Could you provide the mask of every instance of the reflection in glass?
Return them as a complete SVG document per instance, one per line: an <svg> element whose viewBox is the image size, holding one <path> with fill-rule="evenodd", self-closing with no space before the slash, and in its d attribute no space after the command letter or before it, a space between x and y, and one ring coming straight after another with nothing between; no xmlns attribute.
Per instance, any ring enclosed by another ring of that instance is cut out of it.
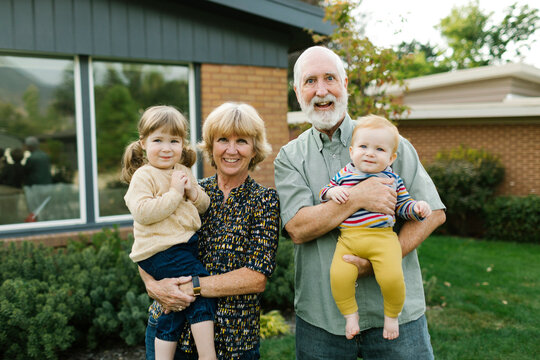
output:
<svg viewBox="0 0 540 360"><path fill-rule="evenodd" d="M74 62L70 60L0 55L0 214L0 225L39 221L58 220L80 218L79 189L74 91Z"/></svg>
<svg viewBox="0 0 540 360"><path fill-rule="evenodd" d="M127 189L127 185L120 182L121 158L126 145L137 138L137 124L140 116L147 107L159 104L163 104L176 106L185 116L189 117L188 78L188 66L139 64L95 61L93 65L96 129L99 203L99 216L107 216L129 214L123 198Z"/></svg>

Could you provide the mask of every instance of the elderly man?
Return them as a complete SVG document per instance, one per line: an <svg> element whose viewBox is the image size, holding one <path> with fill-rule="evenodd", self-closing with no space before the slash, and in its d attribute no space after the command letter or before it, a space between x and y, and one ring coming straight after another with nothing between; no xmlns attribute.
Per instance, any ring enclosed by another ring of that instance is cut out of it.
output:
<svg viewBox="0 0 540 360"><path fill-rule="evenodd" d="M337 228L342 221L361 208L374 212L393 214L396 202L396 192L386 185L390 181L379 178L370 178L351 188L348 202L341 204L331 201L320 203L319 192L342 167L351 161L348 148L350 144L354 123L347 113L347 77L341 60L335 53L325 47L308 48L298 59L294 68L294 87L299 103L313 126L281 149L275 161L275 180L280 199L282 226L295 244L295 271L296 351L297 359L375 359L432 359L433 355L425 315L425 304L421 273L415 248L437 227L445 221L444 207L431 180L419 161L416 151L406 139L401 138L397 160L393 165L394 171L400 175L413 198L427 201L434 211L424 222L406 222L398 233L403 255L403 266L406 288L406 299L400 318L400 337L390 341L383 338L382 331L384 319L382 297L369 261L348 254L343 259L359 267L356 295L360 318L359 325L361 332L352 341L345 338L345 321L334 302L331 292L329 271L339 232Z"/></svg>

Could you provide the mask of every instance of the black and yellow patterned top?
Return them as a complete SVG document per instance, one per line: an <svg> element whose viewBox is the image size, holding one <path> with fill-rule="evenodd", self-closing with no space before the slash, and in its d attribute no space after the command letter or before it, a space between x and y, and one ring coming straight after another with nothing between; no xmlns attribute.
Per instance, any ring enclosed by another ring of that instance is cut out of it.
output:
<svg viewBox="0 0 540 360"><path fill-rule="evenodd" d="M221 274L244 267L257 271L269 277L275 269L275 258L278 244L279 224L279 202L276 190L263 187L257 183L249 176L241 186L232 190L225 203L222 191L218 188L217 179L214 175L199 182L211 199L210 208L201 216L202 226L198 233L200 258L211 275ZM215 327L215 347L219 359L234 359L244 351L252 350L259 344L260 332L260 307L258 294L222 297L218 299ZM188 330L181 341L183 350L189 352ZM159 304L155 303L150 308L151 314L158 316L161 312Z"/></svg>

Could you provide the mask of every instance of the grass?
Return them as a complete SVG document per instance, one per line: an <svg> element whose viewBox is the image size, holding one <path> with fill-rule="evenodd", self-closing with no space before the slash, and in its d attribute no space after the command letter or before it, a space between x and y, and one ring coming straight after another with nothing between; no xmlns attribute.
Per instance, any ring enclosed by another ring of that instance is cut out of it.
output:
<svg viewBox="0 0 540 360"><path fill-rule="evenodd" d="M421 245L418 251L425 281L426 297L428 304L427 317L436 359L446 360L515 359L536 359L540 351L540 246L533 244L521 244L442 236L432 236ZM294 359L294 335L289 335L284 337L265 339L261 345L261 359Z"/></svg>
<svg viewBox="0 0 540 360"><path fill-rule="evenodd" d="M429 306L427 316L436 359L532 359L540 354L540 246L532 244L521 244L501 242L493 242L451 237L433 236L418 249L419 256L425 279L432 284L425 289Z"/></svg>

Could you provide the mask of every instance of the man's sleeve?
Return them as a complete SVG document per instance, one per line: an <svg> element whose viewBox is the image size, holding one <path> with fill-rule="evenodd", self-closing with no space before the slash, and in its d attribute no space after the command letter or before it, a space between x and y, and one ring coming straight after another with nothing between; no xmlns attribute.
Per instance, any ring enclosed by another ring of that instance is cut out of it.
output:
<svg viewBox="0 0 540 360"><path fill-rule="evenodd" d="M398 156L392 167L395 172L400 176L409 192L410 196L416 200L424 200L429 204L432 210L437 210L446 208L442 202L435 186L429 175L421 163L416 151L410 142L401 136L398 151Z"/></svg>
<svg viewBox="0 0 540 360"><path fill-rule="evenodd" d="M293 161L289 158L289 154L282 148L274 161L275 173L275 184L278 192L280 204L281 225L282 229L296 214L301 208L314 205L313 194L308 185L306 177L302 170L303 166L303 160Z"/></svg>

